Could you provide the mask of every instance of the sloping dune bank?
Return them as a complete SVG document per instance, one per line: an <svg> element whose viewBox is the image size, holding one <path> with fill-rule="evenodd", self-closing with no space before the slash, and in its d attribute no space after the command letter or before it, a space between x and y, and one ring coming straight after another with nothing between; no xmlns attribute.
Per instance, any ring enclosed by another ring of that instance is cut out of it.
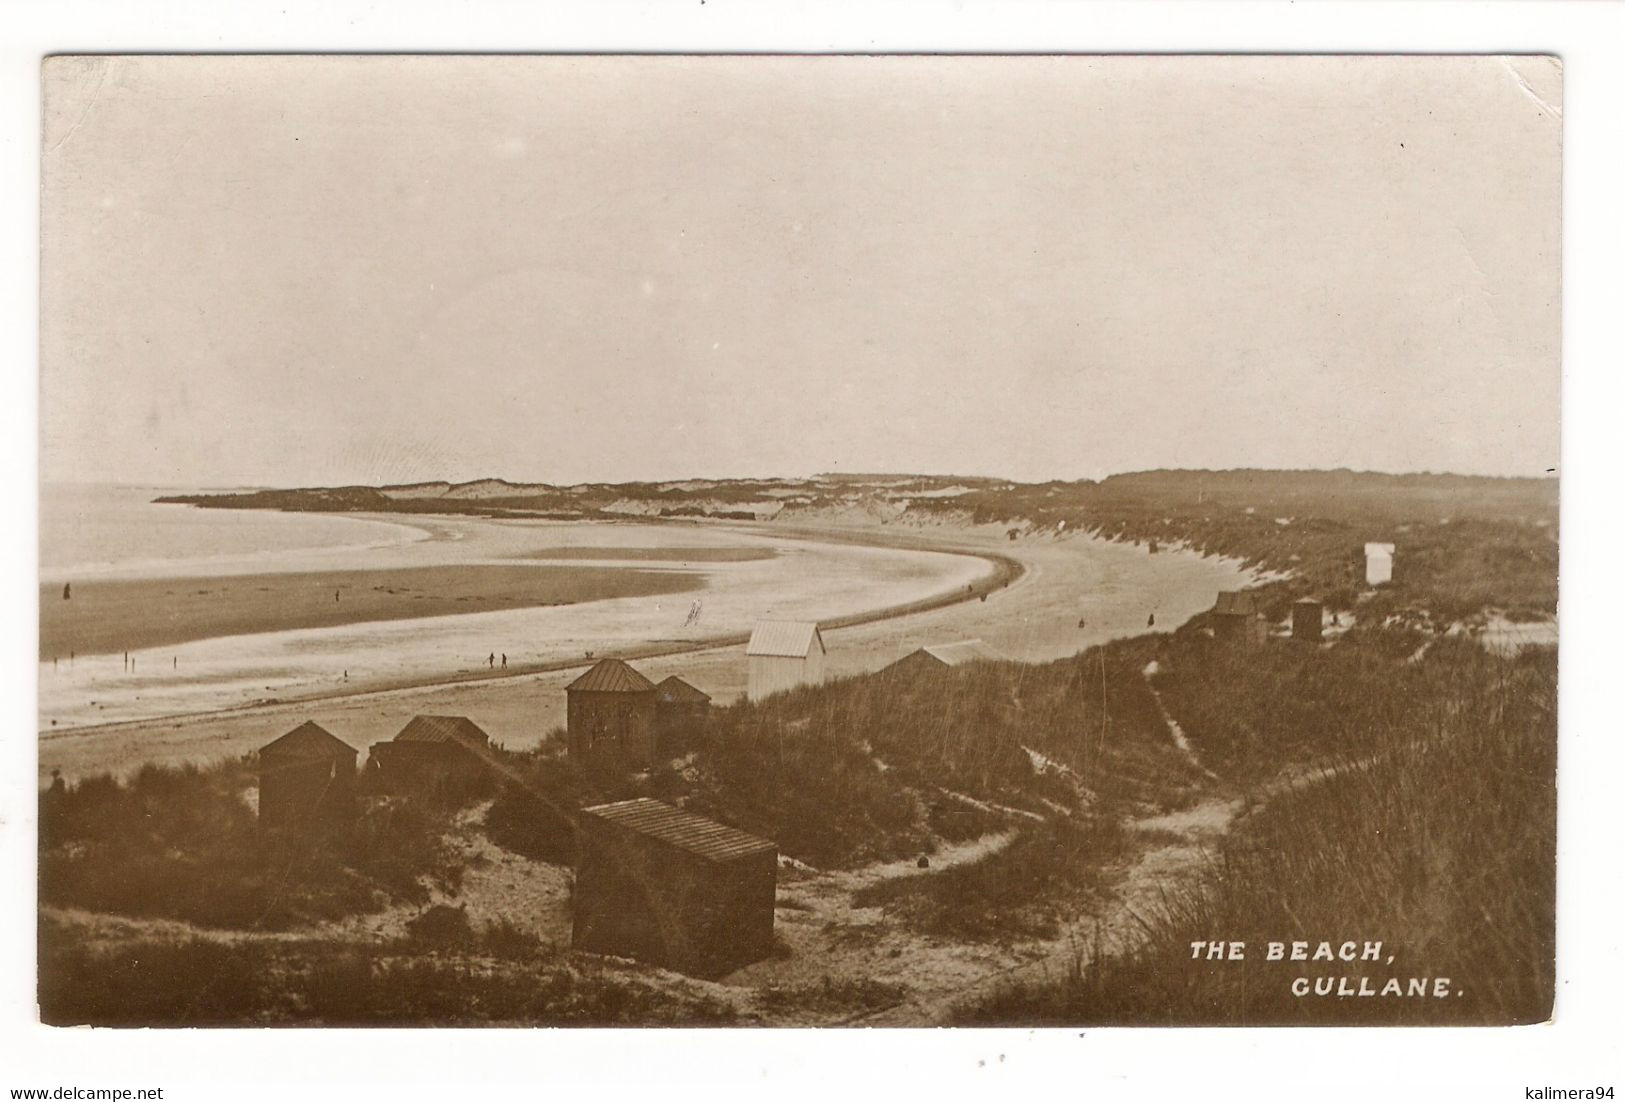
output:
<svg viewBox="0 0 1625 1102"><path fill-rule="evenodd" d="M720 553L689 563L638 553L637 566L701 572L705 587L699 592L265 635L188 643L173 667L156 653L144 657L157 676L191 664L192 676L127 695L112 715L104 699L51 726L50 668L42 663L40 769L78 776L101 771L127 772L146 762L203 762L246 752L308 718L359 748L392 736L415 713L466 713L511 749L534 745L564 721L564 687L589 660L611 654L634 657L652 678L680 674L724 704L744 691L744 633L757 617L810 618L824 623L832 676L874 671L920 645L975 638L1011 659L1045 662L1125 634L1171 629L1212 604L1216 590L1246 584L1252 577L1235 562L1179 551L1150 555L1144 548L1076 535L1034 534L1010 541L1004 527L670 523L552 526L534 546L602 547L606 562L625 561L616 549L668 546L772 548L771 558ZM458 519L450 523L468 538L482 526L508 530L502 538L512 542L514 523ZM211 649L234 666L211 679L196 669ZM103 684L119 685L121 656L108 656ZM299 676L313 656L325 671L319 679ZM508 656L508 675L486 663L492 652ZM413 668L427 653L441 668ZM326 672L335 660L355 667ZM367 654L382 668L362 669Z"/></svg>

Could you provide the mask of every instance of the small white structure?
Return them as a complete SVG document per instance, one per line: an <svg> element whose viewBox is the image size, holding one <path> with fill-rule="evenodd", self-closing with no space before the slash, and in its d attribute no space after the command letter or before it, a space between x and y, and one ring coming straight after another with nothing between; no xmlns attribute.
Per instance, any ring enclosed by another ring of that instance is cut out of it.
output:
<svg viewBox="0 0 1625 1102"><path fill-rule="evenodd" d="M1366 583L1373 586L1385 584L1391 581L1393 560L1395 545L1391 543L1365 543L1366 567Z"/></svg>
<svg viewBox="0 0 1625 1102"><path fill-rule="evenodd" d="M752 701L803 685L821 683L824 677L825 646L816 623L793 621L760 621L755 624L747 649L748 667L747 697Z"/></svg>

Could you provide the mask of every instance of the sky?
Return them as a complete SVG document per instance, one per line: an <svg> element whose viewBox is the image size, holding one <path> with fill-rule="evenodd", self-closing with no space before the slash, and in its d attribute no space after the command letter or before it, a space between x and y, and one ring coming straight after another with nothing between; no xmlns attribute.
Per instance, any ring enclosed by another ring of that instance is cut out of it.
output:
<svg viewBox="0 0 1625 1102"><path fill-rule="evenodd" d="M1541 475L1559 466L1561 68L1549 58L65 57L46 61L42 196L41 471L44 481L118 481L175 486L324 485L493 477L554 483L880 471L1073 479L1148 468L1292 467Z"/></svg>

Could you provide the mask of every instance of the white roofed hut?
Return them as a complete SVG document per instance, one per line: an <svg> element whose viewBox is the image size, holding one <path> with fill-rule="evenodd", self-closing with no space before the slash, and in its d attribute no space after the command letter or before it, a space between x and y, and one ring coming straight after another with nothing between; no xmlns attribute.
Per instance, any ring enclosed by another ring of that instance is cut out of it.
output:
<svg viewBox="0 0 1625 1102"><path fill-rule="evenodd" d="M1395 545L1391 543L1367 542L1365 548L1366 581L1369 586L1377 586L1389 583L1392 579L1393 561Z"/></svg>
<svg viewBox="0 0 1625 1102"><path fill-rule="evenodd" d="M826 651L817 623L800 621L758 621L746 649L748 664L747 696L752 701L805 685L818 684L824 680Z"/></svg>

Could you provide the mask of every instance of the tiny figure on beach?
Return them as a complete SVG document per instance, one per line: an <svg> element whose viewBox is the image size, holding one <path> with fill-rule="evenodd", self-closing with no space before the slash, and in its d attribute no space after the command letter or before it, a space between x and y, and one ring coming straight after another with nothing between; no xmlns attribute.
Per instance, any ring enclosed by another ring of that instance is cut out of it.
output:
<svg viewBox="0 0 1625 1102"><path fill-rule="evenodd" d="M1154 612L1148 616L1147 627L1149 628L1155 626L1155 616Z"/></svg>
<svg viewBox="0 0 1625 1102"><path fill-rule="evenodd" d="M488 666L494 669L496 657L493 651L488 657Z"/></svg>
<svg viewBox="0 0 1625 1102"><path fill-rule="evenodd" d="M343 680L348 681L348 672L346 668L343 672Z"/></svg>
<svg viewBox="0 0 1625 1102"><path fill-rule="evenodd" d="M65 601L71 599L71 583L65 583L62 596Z"/></svg>
<svg viewBox="0 0 1625 1102"><path fill-rule="evenodd" d="M1080 618L1077 625L1079 629L1085 628L1087 623L1086 618Z"/></svg>
<svg viewBox="0 0 1625 1102"><path fill-rule="evenodd" d="M505 669L507 668L508 664L507 656L504 651L501 656L501 667Z"/></svg>
<svg viewBox="0 0 1625 1102"><path fill-rule="evenodd" d="M178 669L178 656L172 656L172 669Z"/></svg>

